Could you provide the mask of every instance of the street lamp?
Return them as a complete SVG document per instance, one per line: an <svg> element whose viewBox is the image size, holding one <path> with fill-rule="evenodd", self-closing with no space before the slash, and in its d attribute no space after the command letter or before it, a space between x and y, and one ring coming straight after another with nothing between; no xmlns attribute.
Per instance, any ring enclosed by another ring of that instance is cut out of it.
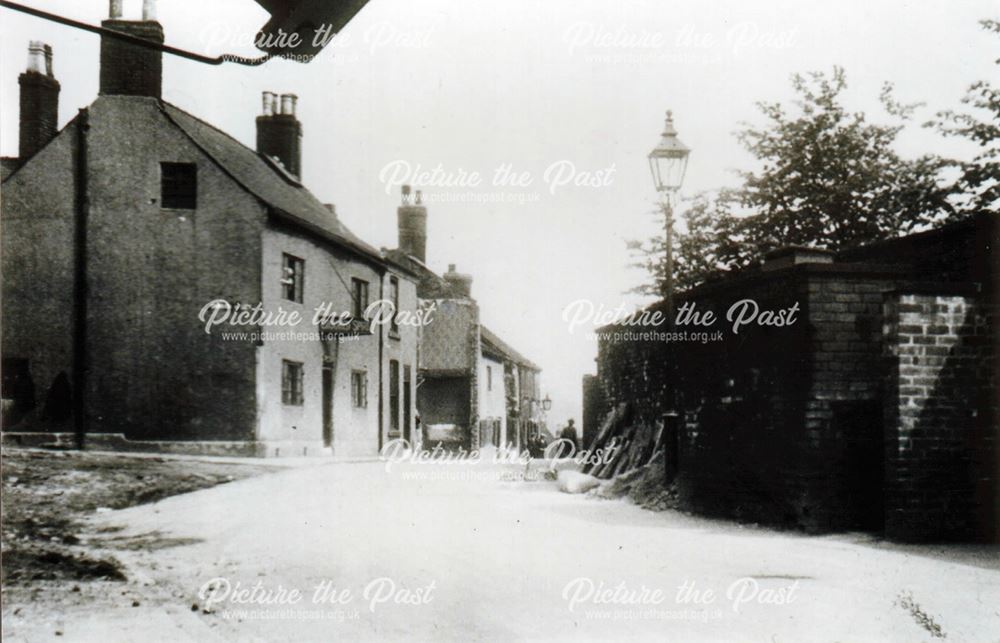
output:
<svg viewBox="0 0 1000 643"><path fill-rule="evenodd" d="M673 322L674 269L673 246L673 198L683 184L691 151L677 136L677 131L674 126L672 112L668 111L666 117L666 123L660 142L649 155L649 162L656 189L662 196L662 204L665 214L666 240L664 297L670 322Z"/></svg>
<svg viewBox="0 0 1000 643"><path fill-rule="evenodd" d="M549 412L552 407L552 400L547 394L542 403L542 407L545 412Z"/></svg>
<svg viewBox="0 0 1000 643"><path fill-rule="evenodd" d="M664 297L667 313L669 328L674 329L674 311L673 201L684 180L691 150L679 140L673 121L672 112L668 111L666 117L666 125L660 142L648 156L656 190L661 196L665 219L665 261ZM677 462L679 446L679 414L677 410L677 393L676 358L670 360L671 383L663 418L667 442L664 450L665 462L665 483L670 484L677 472Z"/></svg>

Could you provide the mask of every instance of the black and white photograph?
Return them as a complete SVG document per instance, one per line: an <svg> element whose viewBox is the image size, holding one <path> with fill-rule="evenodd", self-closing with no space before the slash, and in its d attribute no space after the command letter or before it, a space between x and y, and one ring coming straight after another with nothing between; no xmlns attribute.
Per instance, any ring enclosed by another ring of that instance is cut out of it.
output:
<svg viewBox="0 0 1000 643"><path fill-rule="evenodd" d="M965 642L1000 643L1000 240L1000 7L995 0L708 0L0 0L0 424L2 640L6 642L371 641Z"/></svg>

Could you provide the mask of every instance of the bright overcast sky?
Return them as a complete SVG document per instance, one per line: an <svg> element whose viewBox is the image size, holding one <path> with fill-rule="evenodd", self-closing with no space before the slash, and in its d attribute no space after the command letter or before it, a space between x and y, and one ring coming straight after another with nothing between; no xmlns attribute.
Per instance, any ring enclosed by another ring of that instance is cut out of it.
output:
<svg viewBox="0 0 1000 643"><path fill-rule="evenodd" d="M163 97L252 145L262 90L298 93L305 132L304 180L323 202L335 202L343 222L375 246L396 246L397 188L388 193L380 177L392 162L482 175L485 184L471 192L538 195L533 203L435 203L430 206L428 263L441 272L451 263L474 275L473 293L482 306L484 323L545 369L544 388L556 401L552 421L579 416L581 375L593 371L597 345L579 329L571 335L561 313L570 302L583 298L608 308L640 303L623 293L642 277L627 269L626 239L646 236L653 228L650 212L655 198L645 157L658 140L665 109L672 108L681 137L693 150L685 194L733 183L729 169L750 163L731 135L741 121L759 121L754 102L788 99L791 73L843 66L848 73L850 106L880 117L877 95L883 80L893 81L903 102L926 101L918 123L938 109L955 108L970 82L995 77L998 39L983 32L976 21L1000 14L995 0L917 2L856 0L674 2L666 0L372 0L335 45L309 65L276 60L261 68L205 66L167 56ZM98 37L0 9L0 152L16 156L18 75L25 64L28 40L37 38L54 46L56 75L62 84L60 126L95 98L98 84ZM225 52L255 55L249 41L268 16L251 0L160 0L159 13L169 44L215 55ZM599 188L563 186L553 192L544 180L547 168L567 161L581 173L614 170ZM22 1L95 24L106 16L107 0ZM967 156L969 150L920 129L904 136L901 152L911 154L934 150ZM495 169L505 165L534 177L529 187L491 188ZM138 16L142 0L125 0L126 18ZM447 196L468 190L427 187L426 192Z"/></svg>

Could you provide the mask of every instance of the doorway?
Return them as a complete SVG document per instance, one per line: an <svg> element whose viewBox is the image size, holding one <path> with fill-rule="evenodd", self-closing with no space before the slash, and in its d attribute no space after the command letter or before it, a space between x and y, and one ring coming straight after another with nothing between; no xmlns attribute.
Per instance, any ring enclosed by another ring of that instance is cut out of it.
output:
<svg viewBox="0 0 1000 643"><path fill-rule="evenodd" d="M412 367L409 365L404 365L403 382L403 437L406 442L412 446L411 434L412 432Z"/></svg>
<svg viewBox="0 0 1000 643"><path fill-rule="evenodd" d="M842 447L839 465L846 484L842 487L846 527L879 533L884 530L885 463L886 457L883 427L882 406L879 400L872 401L832 402L833 434L841 441Z"/></svg>
<svg viewBox="0 0 1000 643"><path fill-rule="evenodd" d="M322 407L323 439L324 447L332 447L333 443L333 384L334 382L332 365L324 365L322 372Z"/></svg>

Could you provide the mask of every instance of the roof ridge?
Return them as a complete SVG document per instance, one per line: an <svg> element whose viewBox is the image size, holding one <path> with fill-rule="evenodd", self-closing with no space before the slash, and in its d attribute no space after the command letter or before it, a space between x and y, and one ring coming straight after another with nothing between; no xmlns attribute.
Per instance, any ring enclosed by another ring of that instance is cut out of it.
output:
<svg viewBox="0 0 1000 643"><path fill-rule="evenodd" d="M257 151L242 142L224 130L202 118L168 101L162 99L159 101L161 108L168 107L173 108L203 125L214 130L244 148L254 153L260 155ZM176 125L183 130L183 127L178 124Z"/></svg>

